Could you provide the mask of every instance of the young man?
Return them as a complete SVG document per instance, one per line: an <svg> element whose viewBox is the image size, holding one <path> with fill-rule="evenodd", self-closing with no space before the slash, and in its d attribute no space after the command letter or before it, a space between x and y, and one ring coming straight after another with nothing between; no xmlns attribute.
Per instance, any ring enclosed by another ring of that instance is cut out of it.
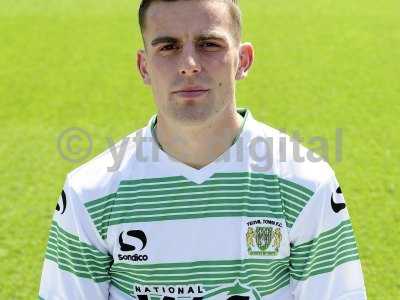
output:
<svg viewBox="0 0 400 300"><path fill-rule="evenodd" d="M40 299L207 299L322 300L366 299L362 273L355 240L343 196L333 171L326 162L295 159L300 156L304 158L308 150L300 145L300 153L294 154L292 141L285 135L254 119L249 109L237 109L235 103L235 81L245 77L253 61L253 46L248 43L240 43L240 13L234 0L142 0L139 14L145 49L138 52L137 64L144 83L151 86L158 111L149 121L148 125L128 136L130 142L117 169L109 170L115 163L114 154L124 148L121 142L118 149L109 150L68 174L52 223L40 289ZM286 143L285 149L280 148L283 139Z"/></svg>

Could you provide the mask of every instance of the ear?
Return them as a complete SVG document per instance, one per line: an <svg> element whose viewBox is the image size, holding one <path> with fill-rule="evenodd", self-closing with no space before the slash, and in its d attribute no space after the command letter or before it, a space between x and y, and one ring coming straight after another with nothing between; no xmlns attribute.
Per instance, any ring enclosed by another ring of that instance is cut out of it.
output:
<svg viewBox="0 0 400 300"><path fill-rule="evenodd" d="M251 43L244 43L240 45L239 52L239 62L237 72L235 78L236 80L240 80L244 79L247 75L248 71L250 68L253 62L254 58L254 49Z"/></svg>
<svg viewBox="0 0 400 300"><path fill-rule="evenodd" d="M151 84L151 82L147 67L146 56L146 55L145 51L141 49L142 50L138 50L137 55L137 67L141 76L143 80L144 84L149 85Z"/></svg>

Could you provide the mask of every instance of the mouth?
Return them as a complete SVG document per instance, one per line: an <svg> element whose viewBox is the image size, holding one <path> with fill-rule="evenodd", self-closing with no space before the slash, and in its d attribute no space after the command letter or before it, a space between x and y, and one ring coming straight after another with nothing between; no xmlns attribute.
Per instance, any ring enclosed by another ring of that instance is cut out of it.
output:
<svg viewBox="0 0 400 300"><path fill-rule="evenodd" d="M204 88L200 87L195 87L191 88L187 88L173 92L173 94L179 96L177 97L186 98L197 98L201 97L205 95L209 92L209 89Z"/></svg>

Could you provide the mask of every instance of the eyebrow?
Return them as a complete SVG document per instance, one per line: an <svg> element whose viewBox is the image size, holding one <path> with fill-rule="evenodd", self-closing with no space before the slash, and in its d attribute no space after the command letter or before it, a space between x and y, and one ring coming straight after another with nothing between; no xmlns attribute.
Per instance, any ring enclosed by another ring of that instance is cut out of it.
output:
<svg viewBox="0 0 400 300"><path fill-rule="evenodd" d="M228 42L225 36L220 34L214 33L204 33L206 34L201 34L196 37L195 39L197 42L207 40L219 40L224 42ZM159 44L170 43L177 43L179 39L169 36L161 36L152 40L151 44L153 47L159 45Z"/></svg>
<svg viewBox="0 0 400 300"><path fill-rule="evenodd" d="M151 43L152 46L157 46L158 44L169 43L176 43L178 40L175 38L168 36L162 36L154 39Z"/></svg>
<svg viewBox="0 0 400 300"><path fill-rule="evenodd" d="M227 42L227 38L223 35L216 33L207 33L199 35L196 39L196 41L213 40L218 40L222 41Z"/></svg>

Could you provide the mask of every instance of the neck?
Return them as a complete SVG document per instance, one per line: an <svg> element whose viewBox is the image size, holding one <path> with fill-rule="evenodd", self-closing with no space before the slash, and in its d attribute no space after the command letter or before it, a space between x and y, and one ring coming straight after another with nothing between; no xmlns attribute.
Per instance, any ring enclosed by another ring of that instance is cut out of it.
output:
<svg viewBox="0 0 400 300"><path fill-rule="evenodd" d="M214 119L206 123L194 126L180 126L176 123L170 121L159 114L157 118L156 132L157 138L163 149L167 153L172 157L194 168L199 169L214 161L229 148L230 148L235 138L239 135L243 119L241 115L236 112L236 108L229 111L223 112Z"/></svg>

